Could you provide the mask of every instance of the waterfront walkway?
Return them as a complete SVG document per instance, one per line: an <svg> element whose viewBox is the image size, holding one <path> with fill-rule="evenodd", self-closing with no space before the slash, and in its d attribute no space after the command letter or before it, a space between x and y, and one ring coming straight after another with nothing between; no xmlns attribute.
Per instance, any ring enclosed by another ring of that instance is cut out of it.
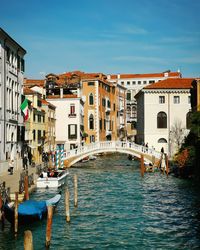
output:
<svg viewBox="0 0 200 250"><path fill-rule="evenodd" d="M0 174L0 183L5 182L6 184L6 188L10 187L10 192L11 194L19 191L19 187L20 175L23 171L23 170L19 168L13 171L15 172L11 176L9 172L4 172ZM35 167L28 167L28 175L31 175L33 172L34 179L34 183L36 183L37 176L36 172L37 168ZM31 188L32 190L35 186L35 184L31 186Z"/></svg>

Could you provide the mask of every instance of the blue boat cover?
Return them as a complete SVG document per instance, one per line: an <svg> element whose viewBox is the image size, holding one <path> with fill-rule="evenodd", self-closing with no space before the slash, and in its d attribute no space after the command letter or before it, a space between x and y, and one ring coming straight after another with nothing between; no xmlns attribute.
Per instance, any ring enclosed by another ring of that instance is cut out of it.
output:
<svg viewBox="0 0 200 250"><path fill-rule="evenodd" d="M40 220L41 218L42 220L42 216L47 210L46 201L40 201L28 200L24 202L20 204L19 203L18 212L19 214L23 215L38 216Z"/></svg>

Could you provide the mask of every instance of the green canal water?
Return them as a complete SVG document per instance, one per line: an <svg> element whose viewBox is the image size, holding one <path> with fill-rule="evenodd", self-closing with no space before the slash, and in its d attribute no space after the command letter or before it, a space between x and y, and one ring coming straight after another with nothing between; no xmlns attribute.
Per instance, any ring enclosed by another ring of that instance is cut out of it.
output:
<svg viewBox="0 0 200 250"><path fill-rule="evenodd" d="M62 250L69 249L137 249L200 249L200 190L188 181L178 179L170 175L168 178L160 173L146 173L143 179L140 175L139 162L135 161L129 161L126 155L115 155L100 156L97 160L79 164L70 169L70 173L67 186L70 192L70 212L71 222L67 223L65 219L64 186L62 198L53 217L52 234L50 249ZM14 238L10 225L7 222L4 231L0 231L0 249L23 249L23 239L25 230L31 230L32 232L35 250L45 249L46 220L24 227L20 227L18 237ZM55 194L55 190L46 189L48 190L38 190L30 196L34 199L45 199ZM73 202L73 180L74 174L78 174L78 207L74 209Z"/></svg>

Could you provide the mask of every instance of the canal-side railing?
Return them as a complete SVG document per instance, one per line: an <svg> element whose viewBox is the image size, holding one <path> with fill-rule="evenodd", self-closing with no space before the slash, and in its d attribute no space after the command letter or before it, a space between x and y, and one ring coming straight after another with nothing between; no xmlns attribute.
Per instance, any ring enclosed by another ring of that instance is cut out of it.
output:
<svg viewBox="0 0 200 250"><path fill-rule="evenodd" d="M8 187L6 187L6 183L5 182L1 182L3 183L0 183L0 194L3 204L5 204L8 200L9 202L10 196L10 188Z"/></svg>
<svg viewBox="0 0 200 250"><path fill-rule="evenodd" d="M116 141L106 141L102 142L97 142L75 148L66 152L64 159L65 160L67 160L71 158L76 157L90 153L97 153L97 151L108 152L119 151L129 153L140 155L143 154L149 155L151 157L155 157L156 159L160 159L161 155L161 153L152 149L149 148L132 142Z"/></svg>

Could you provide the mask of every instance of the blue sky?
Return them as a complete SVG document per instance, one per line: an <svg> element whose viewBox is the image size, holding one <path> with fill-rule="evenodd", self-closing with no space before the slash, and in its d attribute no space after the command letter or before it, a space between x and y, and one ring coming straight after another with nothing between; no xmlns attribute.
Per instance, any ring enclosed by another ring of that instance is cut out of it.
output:
<svg viewBox="0 0 200 250"><path fill-rule="evenodd" d="M0 26L28 52L25 57L26 63L26 69L25 76L29 78L42 79L45 74L52 73L59 74L68 71L80 70L87 72L102 72L106 74L123 73L150 73L161 72L170 69L173 71L180 69L184 77L200 77L200 0L99 0L25 0L1 1L0 13Z"/></svg>

